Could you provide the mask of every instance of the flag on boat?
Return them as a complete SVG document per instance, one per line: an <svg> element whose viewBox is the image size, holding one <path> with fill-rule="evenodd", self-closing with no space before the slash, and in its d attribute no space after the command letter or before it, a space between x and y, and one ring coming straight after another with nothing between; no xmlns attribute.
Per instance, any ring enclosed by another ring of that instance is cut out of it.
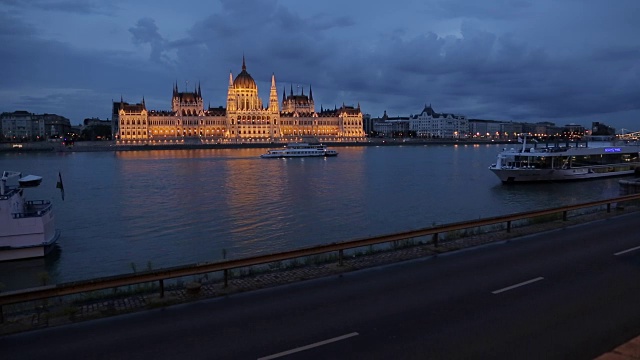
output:
<svg viewBox="0 0 640 360"><path fill-rule="evenodd" d="M56 185L56 188L59 188L61 192L61 196L63 201L64 201L64 189L61 174L59 171L59 179Z"/></svg>
<svg viewBox="0 0 640 360"><path fill-rule="evenodd" d="M519 136L518 139L518 143L523 143L523 138Z"/></svg>

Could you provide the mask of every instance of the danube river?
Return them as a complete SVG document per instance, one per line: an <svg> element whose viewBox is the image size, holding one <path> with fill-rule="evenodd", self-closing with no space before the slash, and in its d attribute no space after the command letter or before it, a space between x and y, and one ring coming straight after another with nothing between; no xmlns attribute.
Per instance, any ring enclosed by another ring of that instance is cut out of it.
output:
<svg viewBox="0 0 640 360"><path fill-rule="evenodd" d="M151 267L155 268L221 260L223 255L234 258L428 227L434 225L565 205L619 196L618 178L574 183L504 185L487 169L504 144L360 147L337 147L340 154L337 158L260 159L264 149L228 149L95 152L0 153L1 170L13 170L45 177L40 187L26 190L28 199L52 199L57 226L62 232L56 251L44 259L21 261L0 264L0 281L6 290L37 285L46 270L51 284L126 273ZM56 185L59 171L62 175L65 191L64 202Z"/></svg>

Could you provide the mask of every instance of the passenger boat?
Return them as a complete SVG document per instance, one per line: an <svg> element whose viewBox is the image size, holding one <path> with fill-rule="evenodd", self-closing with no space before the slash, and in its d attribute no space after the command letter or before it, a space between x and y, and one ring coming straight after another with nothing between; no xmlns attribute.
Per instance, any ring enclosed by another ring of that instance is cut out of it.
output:
<svg viewBox="0 0 640 360"><path fill-rule="evenodd" d="M262 158L278 158L301 157L328 157L337 156L338 154L337 150L328 149L326 145L322 144L294 143L289 143L284 148L267 150L267 153L261 155Z"/></svg>
<svg viewBox="0 0 640 360"><path fill-rule="evenodd" d="M566 181L599 178L632 174L640 167L640 147L636 145L617 145L613 143L567 143L563 146L547 144L542 145L535 143L531 146L527 146L526 137L522 141L522 147L505 149L498 154L496 163L488 167L504 183L559 181Z"/></svg>
<svg viewBox="0 0 640 360"><path fill-rule="evenodd" d="M10 171L3 171L0 181L0 261L14 260L41 257L45 255L52 249L61 234L55 227L54 215L51 202L47 200L27 200L24 196L25 187L31 187L38 186L43 178L38 176L30 175L23 177L20 172Z"/></svg>

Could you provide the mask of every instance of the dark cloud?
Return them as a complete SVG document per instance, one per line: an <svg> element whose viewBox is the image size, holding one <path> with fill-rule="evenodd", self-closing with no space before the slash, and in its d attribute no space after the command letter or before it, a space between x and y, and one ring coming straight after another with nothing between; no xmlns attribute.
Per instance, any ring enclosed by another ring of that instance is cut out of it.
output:
<svg viewBox="0 0 640 360"><path fill-rule="evenodd" d="M36 30L34 26L23 21L18 17L11 13L6 11L0 11L0 37L21 37L32 36L36 34Z"/></svg>
<svg viewBox="0 0 640 360"><path fill-rule="evenodd" d="M88 51L74 48L63 42L47 40L32 35L38 33L32 27L16 18L9 18L0 14L0 24L9 19L14 27L27 30L20 32L20 36L1 36L4 45L0 47L0 75L3 84L11 84L0 89L3 97L0 111L13 111L19 109L39 113L56 113L70 118L74 124L79 123L86 117L110 117L110 101L122 94L134 101L140 101L144 91L132 90L137 86L150 89L166 86L170 90L170 77L158 77L158 70L140 61L132 60L132 53L113 51Z"/></svg>
<svg viewBox="0 0 640 360"><path fill-rule="evenodd" d="M78 0L50 1L48 0L34 3L41 8L47 10L67 12L74 13L84 14L105 13L105 9L103 7L98 1Z"/></svg>
<svg viewBox="0 0 640 360"><path fill-rule="evenodd" d="M377 60L371 63L360 57L350 58L351 62L359 65L337 68L331 81L338 88L363 89L355 92L365 104L381 103L381 99L394 97L393 101L388 101L387 109L399 115L419 110L422 103L444 104L448 111L465 113L473 117L493 116L502 119L506 118L531 121L542 119L590 116L597 114L607 115L612 109L637 110L640 106L631 99L640 99L640 88L632 86L638 75L634 53L630 48L621 51L614 67L609 61L553 57L540 48L534 48L513 38L467 28L462 26L462 37L439 37L434 34L421 35L407 40L381 41L366 58ZM617 81L615 76L627 68L626 74Z"/></svg>
<svg viewBox="0 0 640 360"><path fill-rule="evenodd" d="M149 18L140 18L135 26L129 29L129 31L132 35L132 39L135 44L140 45L149 44L151 49L150 56L150 60L160 63L170 63L171 61L166 54L167 50L168 41L163 38L158 32L158 28L153 19Z"/></svg>
<svg viewBox="0 0 640 360"><path fill-rule="evenodd" d="M0 4L2 4L13 7L18 7L63 12L79 14L109 14L116 8L112 1L108 2L93 0L32 0L28 1L14 0L0 0Z"/></svg>
<svg viewBox="0 0 640 360"><path fill-rule="evenodd" d="M482 20L493 19L500 20L509 19L522 14L529 10L532 6L531 1L521 0L504 0L482 1L456 0L440 0L429 6L429 10L439 16L447 18L456 18L460 17L482 19Z"/></svg>
<svg viewBox="0 0 640 360"><path fill-rule="evenodd" d="M11 111L16 106L32 111L62 104L75 113L71 118L110 116L110 100L123 94L126 101L139 101L144 95L149 108L166 109L170 107L171 88L176 80L181 87L201 83L205 101L213 106L224 105L230 69L237 76L244 54L248 70L257 82L263 100L267 98L272 72L276 75L279 97L285 89L312 86L317 107L331 108L335 105L360 103L363 111L379 117L385 109L391 115L406 115L419 112L425 104L431 103L438 111L464 114L472 118L492 118L504 120L565 122L569 119L609 119L612 113L640 114L640 61L638 1L622 0L613 5L594 0L480 2L467 0L451 0L425 3L418 1L389 4L381 15L373 7L360 9L352 4L328 5L285 3L281 0L223 1L195 21L183 23L141 10L135 13L148 14L120 29L131 38L121 51L76 48L63 40L49 40L36 29L37 21L29 23L16 12L0 12L0 60L3 65L0 76L24 91L3 102L3 111ZM87 12L104 10L107 3L58 1L48 5L51 11L70 11ZM43 10L45 1L26 2ZM3 0L16 10L22 2ZM78 103L91 104L78 109Z"/></svg>

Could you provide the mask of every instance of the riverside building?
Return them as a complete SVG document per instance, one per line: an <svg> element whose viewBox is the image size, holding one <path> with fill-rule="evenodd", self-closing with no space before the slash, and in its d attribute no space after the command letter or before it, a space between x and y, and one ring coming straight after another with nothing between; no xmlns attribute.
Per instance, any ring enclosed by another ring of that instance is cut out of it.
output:
<svg viewBox="0 0 640 360"><path fill-rule="evenodd" d="M15 141L35 141L42 140L54 137L62 137L71 131L70 119L54 114L36 114L25 111L15 111L10 113L6 112L0 114L0 139Z"/></svg>
<svg viewBox="0 0 640 360"><path fill-rule="evenodd" d="M308 94L294 94L292 85L288 94L284 89L281 103L278 98L275 75L271 75L271 85L268 103L265 107L258 95L258 88L255 81L247 71L243 56L242 71L234 78L230 72L226 104L226 108L221 107L205 109L200 86L195 87L193 92L180 92L175 84L173 90L171 111L162 111L148 110L143 97L142 103L130 104L123 101L113 103L113 132L118 144L211 143L250 143L293 142L312 137L324 142L355 142L364 140L363 116L358 103L357 107L343 105L330 110L323 109L316 111L311 87Z"/></svg>
<svg viewBox="0 0 640 360"><path fill-rule="evenodd" d="M431 105L426 105L419 114L406 117L389 117L385 110L382 118L376 119L372 119L372 131L379 136L397 136L401 137L412 136L423 138L466 138L469 134L469 122L465 115L460 115L444 113L438 113L434 111Z"/></svg>

